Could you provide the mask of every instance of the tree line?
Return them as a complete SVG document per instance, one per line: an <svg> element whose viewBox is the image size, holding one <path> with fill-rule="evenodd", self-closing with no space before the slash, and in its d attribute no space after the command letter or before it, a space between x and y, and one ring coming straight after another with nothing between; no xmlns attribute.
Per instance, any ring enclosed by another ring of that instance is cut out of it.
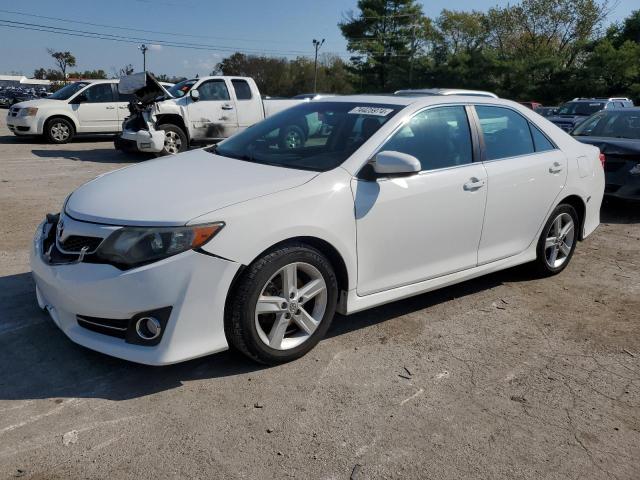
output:
<svg viewBox="0 0 640 480"><path fill-rule="evenodd" d="M522 0L486 11L459 11L444 9L436 18L426 16L417 0L359 0L356 10L345 13L338 25L347 42L348 60L330 54L320 55L318 70L318 91L337 94L390 92L405 88L446 87L490 90L502 97L520 100L533 100L552 105L576 96L629 96L640 102L640 9L621 22L607 24L612 7L608 0ZM287 97L312 91L315 71L313 59L302 57L291 59L234 53L217 64L212 74L251 76L266 95ZM35 78L64 80L68 68L76 66L76 58L69 52L49 51L58 69L36 69ZM81 72L69 72L68 77L108 78L104 69ZM116 77L131 73L134 67L128 65L113 73ZM160 80L176 82L183 78L160 75Z"/></svg>
<svg viewBox="0 0 640 480"><path fill-rule="evenodd" d="M435 18L425 17L417 0L359 0L355 11L348 12L339 24L350 54L349 61L327 55L321 63L318 75L318 91L332 93L365 93L388 92L406 88L445 87L490 90L505 98L532 100L553 104L578 96L629 96L640 101L640 10L634 12L624 21L605 27L611 6L608 1L588 0L524 0L502 7L494 7L485 12L444 10ZM249 75L255 77L261 90L270 94L283 96L310 91L313 81L313 61L305 58L290 60L236 53L220 62L214 72L230 75Z"/></svg>

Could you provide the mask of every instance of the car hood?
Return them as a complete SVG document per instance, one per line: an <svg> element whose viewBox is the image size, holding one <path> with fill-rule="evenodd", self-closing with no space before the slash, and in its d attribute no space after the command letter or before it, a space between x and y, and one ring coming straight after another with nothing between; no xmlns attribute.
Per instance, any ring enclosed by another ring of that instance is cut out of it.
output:
<svg viewBox="0 0 640 480"><path fill-rule="evenodd" d="M258 164L215 155L204 150L196 150L189 152L154 160L115 171L101 176L79 188L68 198L65 209L66 213L77 220L106 224L129 226L173 226L184 225L194 218L228 206L299 186L314 178L319 173Z"/></svg>
<svg viewBox="0 0 640 480"><path fill-rule="evenodd" d="M14 107L21 108L35 107L38 108L45 108L49 106L60 106L61 103L66 101L51 99L34 99L32 100L25 101L14 104Z"/></svg>
<svg viewBox="0 0 640 480"><path fill-rule="evenodd" d="M626 156L629 155L636 156L640 156L640 140L636 139L617 138L609 137L581 136L574 136L575 139L583 143L592 145L598 147L603 154Z"/></svg>
<svg viewBox="0 0 640 480"><path fill-rule="evenodd" d="M168 91L157 81L153 75L147 72L140 72L126 76L121 77L118 86L119 93L126 94L133 94L141 103L146 104L152 103L159 98L172 98Z"/></svg>

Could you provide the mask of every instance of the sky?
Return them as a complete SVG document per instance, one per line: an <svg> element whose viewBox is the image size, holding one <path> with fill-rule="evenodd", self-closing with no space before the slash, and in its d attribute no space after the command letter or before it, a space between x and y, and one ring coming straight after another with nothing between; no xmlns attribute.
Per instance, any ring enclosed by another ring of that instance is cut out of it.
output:
<svg viewBox="0 0 640 480"><path fill-rule="evenodd" d="M60 1L38 0L19 2L13 0L0 0L0 20L33 24L31 28L47 25L114 36L138 37L141 43L151 44L147 57L147 68L155 73L190 77L208 74L220 60L234 51L281 56L313 55L312 39L327 39L319 52L339 54L346 57L346 45L337 25L346 12L355 8L357 0L67 0ZM54 68L53 62L47 53L47 47L59 51L70 51L77 57L77 70L103 69L110 75L127 64L133 64L137 72L142 69L142 56L137 44L69 36L46 32L10 28L0 25L0 74L19 73L31 76L35 67ZM509 1L491 0L423 0L423 12L433 18L444 8L459 10L485 10L495 5L505 6ZM640 0L614 0L615 7L608 21L621 20L640 7ZM172 47L154 44L154 39L203 45L202 49ZM65 22L41 17L52 17L104 25L100 26ZM40 16L34 17L6 11Z"/></svg>

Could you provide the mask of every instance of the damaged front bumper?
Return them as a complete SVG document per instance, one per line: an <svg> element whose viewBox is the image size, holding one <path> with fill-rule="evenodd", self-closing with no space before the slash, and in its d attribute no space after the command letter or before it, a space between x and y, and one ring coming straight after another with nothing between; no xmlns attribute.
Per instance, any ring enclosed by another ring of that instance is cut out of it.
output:
<svg viewBox="0 0 640 480"><path fill-rule="evenodd" d="M119 150L128 151L136 151L148 153L159 153L163 150L166 136L164 131L159 131L154 128L155 121L151 113L146 111L137 114L139 117L135 119L128 119L124 122L122 132L116 140L115 145ZM145 128L139 128L141 122Z"/></svg>

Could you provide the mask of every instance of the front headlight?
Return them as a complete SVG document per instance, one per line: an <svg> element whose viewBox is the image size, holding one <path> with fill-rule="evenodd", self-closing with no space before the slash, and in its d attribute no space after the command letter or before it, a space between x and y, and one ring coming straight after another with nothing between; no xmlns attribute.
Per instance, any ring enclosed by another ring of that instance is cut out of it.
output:
<svg viewBox="0 0 640 480"><path fill-rule="evenodd" d="M38 108L30 107L28 108L24 108L20 109L20 116L34 116L37 114L38 110Z"/></svg>
<svg viewBox="0 0 640 480"><path fill-rule="evenodd" d="M97 257L111 264L122 265L129 268L149 263L181 253L191 249L195 249L203 245L216 235L224 226L223 222L186 227L161 227L155 228L133 227L124 227L111 234L100 246L96 252Z"/></svg>

